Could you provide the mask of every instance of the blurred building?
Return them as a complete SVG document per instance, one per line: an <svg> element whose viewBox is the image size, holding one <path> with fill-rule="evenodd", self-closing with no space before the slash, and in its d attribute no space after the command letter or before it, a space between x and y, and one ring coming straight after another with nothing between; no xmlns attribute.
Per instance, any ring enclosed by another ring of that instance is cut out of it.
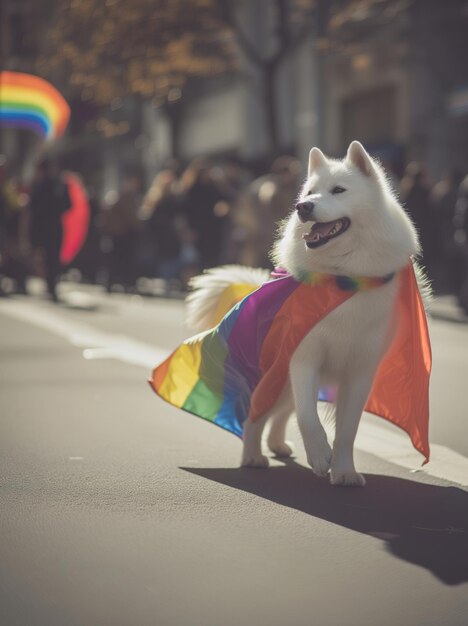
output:
<svg viewBox="0 0 468 626"><path fill-rule="evenodd" d="M326 147L333 153L342 153L349 141L357 137L387 161L414 160L425 161L431 174L436 178L449 167L457 167L463 171L468 171L468 76L465 59L468 55L468 2L461 0L442 2L435 0L414 0L408 3L405 12L391 16L392 2L387 21L379 21L379 16L368 16L361 25L361 35L364 45L353 54L330 55L324 62L327 88Z"/></svg>
<svg viewBox="0 0 468 626"><path fill-rule="evenodd" d="M209 156L234 156L251 165L267 163L279 153L303 152L310 143L316 124L314 108L315 98L313 86L315 56L313 50L313 36L304 40L304 45L291 46L292 51L278 69L274 95L278 116L277 122L278 146L272 146L264 108L263 95L265 77L260 69L240 49L240 67L236 75L205 79L194 89L184 95L178 127L176 146L171 139L171 131L167 116L161 111L148 106L146 116L148 134L153 137L148 150L148 160L166 158L176 151L179 158L186 160L202 155ZM253 2L242 0L236 4L236 17L240 28L260 56L275 45L275 27L273 15L276 3L269 0L257 0ZM314 18L310 16L310 33L314 28ZM309 131L304 137L304 127Z"/></svg>
<svg viewBox="0 0 468 626"><path fill-rule="evenodd" d="M259 170L280 153L296 154L304 164L311 145L319 145L331 155L342 155L351 139L357 138L398 171L410 159L425 160L434 179L451 166L468 172L468 75L465 67L468 56L468 0L372 0L357 2L338 0L315 0L304 19L308 35L292 42L277 69L272 97L277 116L275 139L273 143L265 103L266 74L240 49L239 72L193 82L188 90L173 89L163 106L133 97L114 99L104 112L82 97L71 101L72 117L66 138L54 149L63 156L66 165L82 172L101 193L117 187L124 171L141 169L148 181L169 157L176 156L184 163L199 155L219 157L234 156ZM44 40L58 0L2 0L1 7L1 49L4 68L32 71L34 57ZM259 57L267 56L277 44L278 31L277 10L290 4L273 0L240 1L235 3L237 22ZM24 134L2 132L2 149L21 159L31 142Z"/></svg>
<svg viewBox="0 0 468 626"><path fill-rule="evenodd" d="M397 170L407 161L415 159L425 161L431 174L436 178L450 166L468 171L468 75L465 67L468 54L468 0L452 0L446 3L435 0L374 1L358 14L345 13L342 24L334 25L333 5L344 4L326 0L318 3L318 12L311 21L311 36L294 49L282 63L276 86L276 95L279 114L279 140L282 151L296 153L304 163L310 146L318 144L331 155L342 155L351 140L358 137L372 151ZM252 162L271 150L261 100L261 77L255 67L244 58L242 71L236 80L209 82L185 104L178 137L178 156L187 159L202 154L234 153ZM274 3L264 0L253 3L239 2L239 16L247 34L260 50L268 48L272 35L268 25L268 15ZM151 123L158 138L151 143L154 159L168 154L171 149L167 131L160 135L165 122L160 119L159 125Z"/></svg>
<svg viewBox="0 0 468 626"><path fill-rule="evenodd" d="M41 7L32 0L1 0L0 5L0 69L16 71L30 71L42 39L44 38L47 25L45 18L54 0L44 0ZM12 168L23 167L31 154L35 152L37 139L28 132L20 132L7 128L0 128L1 140L0 151L8 156Z"/></svg>

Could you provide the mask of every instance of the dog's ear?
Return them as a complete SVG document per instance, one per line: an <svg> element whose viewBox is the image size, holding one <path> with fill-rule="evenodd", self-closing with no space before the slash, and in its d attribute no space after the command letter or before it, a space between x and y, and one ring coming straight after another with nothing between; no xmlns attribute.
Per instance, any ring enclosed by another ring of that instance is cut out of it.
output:
<svg viewBox="0 0 468 626"><path fill-rule="evenodd" d="M327 160L325 156L319 148L314 147L310 150L309 157L309 161L308 172L309 176L319 167L327 164Z"/></svg>
<svg viewBox="0 0 468 626"><path fill-rule="evenodd" d="M373 176L375 172L374 166L370 157L363 146L359 141L353 141L349 146L346 157L346 161L356 167L366 176Z"/></svg>

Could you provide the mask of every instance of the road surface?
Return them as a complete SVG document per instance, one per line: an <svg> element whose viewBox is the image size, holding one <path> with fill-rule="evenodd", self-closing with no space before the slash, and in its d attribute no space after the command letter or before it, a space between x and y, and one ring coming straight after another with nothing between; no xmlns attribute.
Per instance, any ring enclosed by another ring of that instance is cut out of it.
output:
<svg viewBox="0 0 468 626"><path fill-rule="evenodd" d="M101 294L98 290L64 285L64 304L56 306L38 297L3 299L0 303L0 626L231 626L248 625L288 626L465 626L468 612L468 443L466 419L468 372L468 325L438 319L431 322L434 358L431 394L433 460L421 472L420 462L403 434L374 417L364 420L358 439L357 463L368 479L365 490L334 488L308 470L296 425L292 425L289 433L296 446L296 458L285 463L273 460L270 470L237 469L242 444L232 435L163 403L146 384L151 365L161 359L184 337L182 301Z"/></svg>

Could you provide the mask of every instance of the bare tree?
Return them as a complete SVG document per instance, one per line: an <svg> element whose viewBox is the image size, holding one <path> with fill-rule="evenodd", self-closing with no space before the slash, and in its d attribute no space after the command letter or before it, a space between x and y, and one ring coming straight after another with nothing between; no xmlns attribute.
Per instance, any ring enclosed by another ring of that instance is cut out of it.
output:
<svg viewBox="0 0 468 626"><path fill-rule="evenodd" d="M412 0L271 0L260 4L268 10L263 23L268 24L267 45L262 46L240 18L243 9L252 10L259 0L105 0L63 0L56 3L56 15L50 30L46 48L37 60L37 71L47 77L53 77L67 93L76 93L82 100L108 106L115 98L131 95L151 100L158 106L165 107L175 131L191 86L208 77L246 72L252 65L261 77L261 100L271 152L280 151L278 102L275 94L280 68L293 51L309 37L314 39L318 56L348 49L353 53L374 41L382 43L384 33L400 28Z"/></svg>
<svg viewBox="0 0 468 626"><path fill-rule="evenodd" d="M219 0L218 5L220 17L234 36L239 47L246 58L257 70L261 77L261 89L263 109L265 113L266 127L272 151L276 153L281 149L278 130L278 119L279 115L275 90L281 65L286 58L309 37L313 35L316 28L318 13L323 5L320 1L308 0L297 1L289 0L273 0L269 3L270 7L271 29L266 52L247 34L236 13L237 3L233 0Z"/></svg>

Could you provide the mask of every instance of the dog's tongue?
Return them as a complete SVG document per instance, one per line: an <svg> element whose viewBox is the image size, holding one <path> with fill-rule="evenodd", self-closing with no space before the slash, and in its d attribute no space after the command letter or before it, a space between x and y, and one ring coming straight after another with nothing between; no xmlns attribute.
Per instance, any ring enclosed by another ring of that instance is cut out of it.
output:
<svg viewBox="0 0 468 626"><path fill-rule="evenodd" d="M319 222L314 224L311 230L311 233L317 233L321 235L325 235L326 236L330 234L330 233L336 225L338 223L335 221L331 222L325 223L319 223Z"/></svg>
<svg viewBox="0 0 468 626"><path fill-rule="evenodd" d="M316 222L312 227L309 233L304 235L303 238L306 241L313 241L321 237L325 237L329 236L331 232L336 225L338 221L334 221L330 222Z"/></svg>

